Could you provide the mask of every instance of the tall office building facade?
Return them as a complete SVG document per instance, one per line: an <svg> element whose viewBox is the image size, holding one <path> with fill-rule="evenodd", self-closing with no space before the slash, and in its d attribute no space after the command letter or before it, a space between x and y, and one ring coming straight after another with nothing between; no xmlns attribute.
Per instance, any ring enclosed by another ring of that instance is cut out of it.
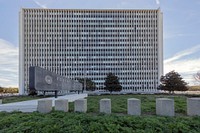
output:
<svg viewBox="0 0 200 133"><path fill-rule="evenodd" d="M20 46L19 51L20 55L19 74L20 94L28 94L29 68L31 66L39 66L63 76L65 76L71 79L84 78L89 78L94 81L99 89L103 88L106 75L111 72L118 76L123 89L129 91L155 91L159 83L159 79L163 72L163 24L162 13L159 9L143 10L112 10L68 9L21 9L20 14Z"/></svg>

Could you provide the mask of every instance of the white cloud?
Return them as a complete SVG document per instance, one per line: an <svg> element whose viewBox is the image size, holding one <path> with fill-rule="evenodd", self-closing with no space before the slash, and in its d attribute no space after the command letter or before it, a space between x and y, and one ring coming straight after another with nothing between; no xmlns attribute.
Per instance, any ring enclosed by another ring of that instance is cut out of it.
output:
<svg viewBox="0 0 200 133"><path fill-rule="evenodd" d="M182 51L178 53L172 57L168 59L165 60L164 63L170 63L175 61L183 57L194 53L200 50L200 44L198 45L196 45L196 46L186 50Z"/></svg>
<svg viewBox="0 0 200 133"><path fill-rule="evenodd" d="M200 70L200 58L195 58L197 59L183 60L167 63L164 64L164 73L170 72L170 71L174 70L180 74L181 74L181 75L184 79L186 82L190 83L190 85L196 84L195 83L194 75Z"/></svg>
<svg viewBox="0 0 200 133"><path fill-rule="evenodd" d="M191 33L183 33L185 34L178 32L179 33L169 32L165 31L164 34L164 39L171 39L179 37L179 38L183 37L181 38L185 37L183 38L187 37L190 37L199 36L199 34ZM197 21L196 23L198 23ZM200 22L200 21L199 20L199 22Z"/></svg>
<svg viewBox="0 0 200 133"><path fill-rule="evenodd" d="M156 0L156 4L159 5L160 4L160 0Z"/></svg>
<svg viewBox="0 0 200 133"><path fill-rule="evenodd" d="M178 53L172 57L164 61L164 73L166 73L170 71L174 70L179 73L180 73L182 77L183 77L186 82L190 83L190 85L195 84L195 81L194 76L200 69L200 57L193 58L193 56L192 55L198 52L200 52L200 45L196 45L196 46L186 50L182 51ZM187 56L187 60L186 58Z"/></svg>
<svg viewBox="0 0 200 133"><path fill-rule="evenodd" d="M36 0L33 1L40 7L43 8L47 8L46 4L42 4Z"/></svg>
<svg viewBox="0 0 200 133"><path fill-rule="evenodd" d="M0 39L0 86L9 87L14 86L18 86L18 47L16 47L7 41L6 40Z"/></svg>

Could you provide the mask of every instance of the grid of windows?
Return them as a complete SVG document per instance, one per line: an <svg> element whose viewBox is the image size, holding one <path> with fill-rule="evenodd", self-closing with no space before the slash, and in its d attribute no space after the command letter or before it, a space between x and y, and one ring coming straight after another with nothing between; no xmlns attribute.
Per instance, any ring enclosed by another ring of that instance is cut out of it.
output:
<svg viewBox="0 0 200 133"><path fill-rule="evenodd" d="M57 9L22 9L20 13L20 62L20 81L22 93L27 93L28 89L29 73L28 68L31 66L40 66L56 73L67 77L73 79L86 77L92 79L96 84L99 89L104 88L104 81L107 73L111 72L117 75L124 90L129 90L136 91L140 90L147 91L151 91L156 90L162 70L162 14L159 9L157 10L79 10Z"/></svg>

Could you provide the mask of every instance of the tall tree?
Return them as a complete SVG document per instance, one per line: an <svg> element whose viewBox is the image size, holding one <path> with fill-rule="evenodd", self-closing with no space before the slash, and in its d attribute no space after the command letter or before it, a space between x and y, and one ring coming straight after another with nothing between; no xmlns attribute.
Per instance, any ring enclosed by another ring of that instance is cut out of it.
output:
<svg viewBox="0 0 200 133"><path fill-rule="evenodd" d="M160 80L161 84L159 85L158 89L161 90L169 91L170 93L176 91L187 91L188 89L187 84L183 79L178 72L172 71L166 74L164 75L166 76L161 76Z"/></svg>
<svg viewBox="0 0 200 133"><path fill-rule="evenodd" d="M105 89L111 92L112 93L114 91L121 91L122 90L122 86L120 85L118 77L116 76L112 73L108 73L106 78L105 79L105 84L104 82L105 88Z"/></svg>
<svg viewBox="0 0 200 133"><path fill-rule="evenodd" d="M96 89L96 85L95 82L88 78L86 78L86 90L89 91L94 91ZM83 84L83 88L84 86L84 78L78 78L78 81Z"/></svg>

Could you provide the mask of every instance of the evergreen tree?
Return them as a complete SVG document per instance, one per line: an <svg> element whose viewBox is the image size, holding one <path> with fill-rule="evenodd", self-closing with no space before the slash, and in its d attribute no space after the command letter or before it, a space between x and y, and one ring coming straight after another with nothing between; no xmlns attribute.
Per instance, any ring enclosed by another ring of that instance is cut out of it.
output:
<svg viewBox="0 0 200 133"><path fill-rule="evenodd" d="M105 89L111 92L112 93L114 91L121 91L122 90L122 86L120 85L118 77L116 76L112 73L108 73L106 78L105 81L104 86L105 84Z"/></svg>
<svg viewBox="0 0 200 133"><path fill-rule="evenodd" d="M161 76L160 80L161 84L159 85L158 89L161 90L169 91L170 93L176 91L187 91L188 89L187 84L180 75L181 74L176 73L178 72L172 71L168 73L165 76Z"/></svg>
<svg viewBox="0 0 200 133"><path fill-rule="evenodd" d="M89 91L94 91L96 88L96 86L95 81L94 83L91 79L87 78L86 79L86 90ZM78 78L78 80L81 84L82 82L83 88L84 86L84 78Z"/></svg>

